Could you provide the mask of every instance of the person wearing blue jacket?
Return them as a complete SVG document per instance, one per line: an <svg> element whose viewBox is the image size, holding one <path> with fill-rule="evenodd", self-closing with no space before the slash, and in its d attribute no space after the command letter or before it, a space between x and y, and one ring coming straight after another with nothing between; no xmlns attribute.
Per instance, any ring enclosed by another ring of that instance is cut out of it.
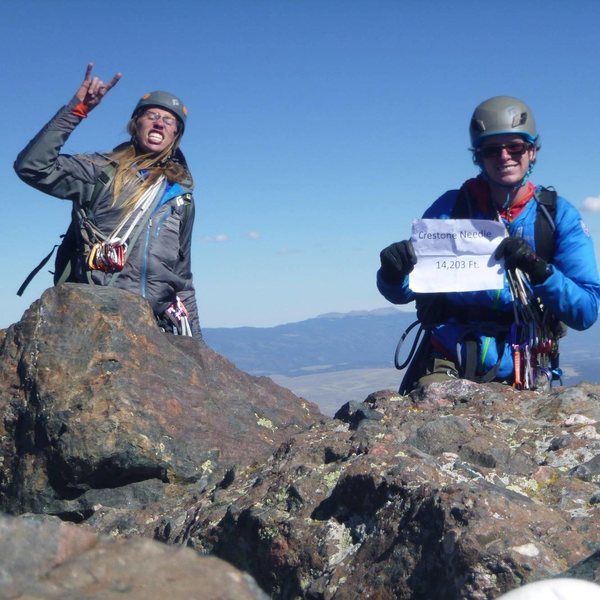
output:
<svg viewBox="0 0 600 600"><path fill-rule="evenodd" d="M119 72L107 83L92 75L93 64L87 66L84 79L71 101L61 108L18 155L14 165L16 173L26 183L43 192L73 202L72 223L65 239L73 232L73 248L60 246L56 265L62 269L61 252L72 254L63 273L55 272L55 284L65 281L117 287L138 294L149 301L160 326L166 331L201 338L191 267L191 243L194 218L193 179L179 146L186 126L187 110L181 99L168 92L155 91L143 95L132 110L128 125L129 140L109 152L71 155L60 151L76 128L99 104L121 77Z"/></svg>
<svg viewBox="0 0 600 600"><path fill-rule="evenodd" d="M469 218L494 220L504 223L507 234L494 251L494 258L504 263L506 271L503 289L437 294L416 294L409 287L409 275L418 261L411 240L395 242L380 252L381 266L377 273L377 286L382 295L393 304L405 304L415 300L429 334L427 346L412 369L409 382L402 383L406 391L431 382L457 377L480 381L499 381L509 383L518 388L535 389L545 379L557 379L560 371L543 359L545 355L557 356L557 340L561 333L560 323L576 330L586 330L597 320L600 284L593 245L590 235L577 209L561 196L556 197L552 214L541 215L538 205L544 190L529 180L541 146L532 111L525 103L515 97L497 96L483 102L475 109L469 127L473 162L481 169L478 176L465 182L460 190L448 190L425 211L423 219ZM553 220L549 233L551 250L549 258L541 256L537 221L544 218ZM520 301L515 285L523 290L534 305L532 323L525 323L515 305ZM527 325L534 333L525 340L519 327Z"/></svg>

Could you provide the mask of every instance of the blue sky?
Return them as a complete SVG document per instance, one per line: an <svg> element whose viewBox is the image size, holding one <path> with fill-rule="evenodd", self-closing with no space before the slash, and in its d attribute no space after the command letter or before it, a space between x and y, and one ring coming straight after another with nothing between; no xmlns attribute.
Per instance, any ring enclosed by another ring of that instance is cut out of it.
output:
<svg viewBox="0 0 600 600"><path fill-rule="evenodd" d="M110 149L126 139L125 126L133 106L144 92L164 88L182 97L190 112L182 147L195 177L197 210L193 244L193 267L202 326L268 326L309 318L323 313L380 308L387 305L374 286L380 248L410 235L410 225L434 199L476 173L468 152L468 121L475 105L497 94L516 95L532 105L543 145L532 179L536 183L551 185L581 209L598 247L600 228L600 83L597 44L600 3L594 0L525 0L513 2L398 0L191 0L164 2L26 0L4 3L0 23L3 90L0 99L4 138L0 150L0 173L3 184L1 328L15 322L52 281L49 272L40 273L21 298L14 295L21 281L67 229L70 204L42 194L20 182L11 168L16 154L78 87L88 62L95 62L95 72L107 80L120 70L123 79L74 133L63 150L70 153Z"/></svg>

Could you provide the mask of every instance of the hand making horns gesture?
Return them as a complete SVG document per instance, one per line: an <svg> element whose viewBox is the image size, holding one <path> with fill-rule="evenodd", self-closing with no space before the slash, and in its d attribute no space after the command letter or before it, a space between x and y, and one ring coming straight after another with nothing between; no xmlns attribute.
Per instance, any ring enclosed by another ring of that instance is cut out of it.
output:
<svg viewBox="0 0 600 600"><path fill-rule="evenodd" d="M95 108L101 101L105 94L116 85L121 78L122 74L118 72L113 77L108 83L104 83L101 79L95 76L92 79L91 75L93 67L93 63L89 63L87 66L84 80L75 95L82 102L88 107L88 110Z"/></svg>

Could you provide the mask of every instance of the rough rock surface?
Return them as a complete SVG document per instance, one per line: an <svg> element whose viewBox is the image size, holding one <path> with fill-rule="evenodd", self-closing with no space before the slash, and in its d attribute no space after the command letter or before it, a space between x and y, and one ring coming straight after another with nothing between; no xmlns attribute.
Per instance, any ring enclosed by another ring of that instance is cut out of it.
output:
<svg viewBox="0 0 600 600"><path fill-rule="evenodd" d="M558 388L549 394L519 392L497 384L480 385L460 381L431 385L422 397L408 398L385 392L371 394L360 411L371 418L354 419L355 409L339 411L352 426L336 421L324 422L283 445L263 469L243 472L230 487L202 497L177 527L167 513L156 531L157 538L213 553L254 575L263 588L276 598L470 599L490 599L527 582L562 575L600 582L600 433L600 387L583 384L574 388Z"/></svg>
<svg viewBox="0 0 600 600"><path fill-rule="evenodd" d="M0 598L4 600L109 600L113 599L144 600L202 600L207 599L232 600L268 600L251 577L216 557L200 557L190 549L167 546L151 540L138 538L117 540L98 536L89 528L45 520L0 516Z"/></svg>
<svg viewBox="0 0 600 600"><path fill-rule="evenodd" d="M185 485L195 494L209 485L228 480L235 468L265 459L281 442L310 425L320 414L316 405L303 401L268 379L248 376L199 341L165 334L157 328L147 302L132 294L111 288L68 284L47 290L18 323L6 330L0 349L0 450L2 454L0 477L0 508L11 513L31 512L55 514L76 522L88 518L98 505L133 507L158 501L172 484Z"/></svg>
<svg viewBox="0 0 600 600"><path fill-rule="evenodd" d="M403 398L390 391L374 392L362 403L345 404L333 420L270 382L242 374L201 344L161 335L137 300L108 291L67 286L50 291L6 334L1 351L0 407L2 411L0 489L5 510L56 514L66 520L81 521L82 537L73 544L89 544L89 531L121 541L149 538L222 559L252 576L269 597L287 599L491 600L526 583L558 576L600 582L600 386L585 383L544 392L520 392L498 384L479 385L460 380L430 386L422 393ZM121 567L108 559L121 551L118 541L101 555L86 554L117 578ZM79 552L52 575L55 586L67 585L70 560L79 561ZM115 598L137 598L124 587ZM94 344L83 343L91 331Z"/></svg>

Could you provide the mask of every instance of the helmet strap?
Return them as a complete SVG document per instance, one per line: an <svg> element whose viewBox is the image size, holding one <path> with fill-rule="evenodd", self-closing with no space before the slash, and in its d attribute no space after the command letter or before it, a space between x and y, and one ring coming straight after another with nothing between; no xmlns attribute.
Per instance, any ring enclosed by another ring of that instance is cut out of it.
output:
<svg viewBox="0 0 600 600"><path fill-rule="evenodd" d="M493 185L506 188L507 192L506 199L503 205L503 209L505 210L509 207L511 198L510 196L512 192L517 190L525 185L529 179L534 167L534 163L530 162L528 169L523 178L517 184L513 185L508 185L502 184L492 180L487 174L481 165L477 163L480 169L480 176L489 184L493 184Z"/></svg>

